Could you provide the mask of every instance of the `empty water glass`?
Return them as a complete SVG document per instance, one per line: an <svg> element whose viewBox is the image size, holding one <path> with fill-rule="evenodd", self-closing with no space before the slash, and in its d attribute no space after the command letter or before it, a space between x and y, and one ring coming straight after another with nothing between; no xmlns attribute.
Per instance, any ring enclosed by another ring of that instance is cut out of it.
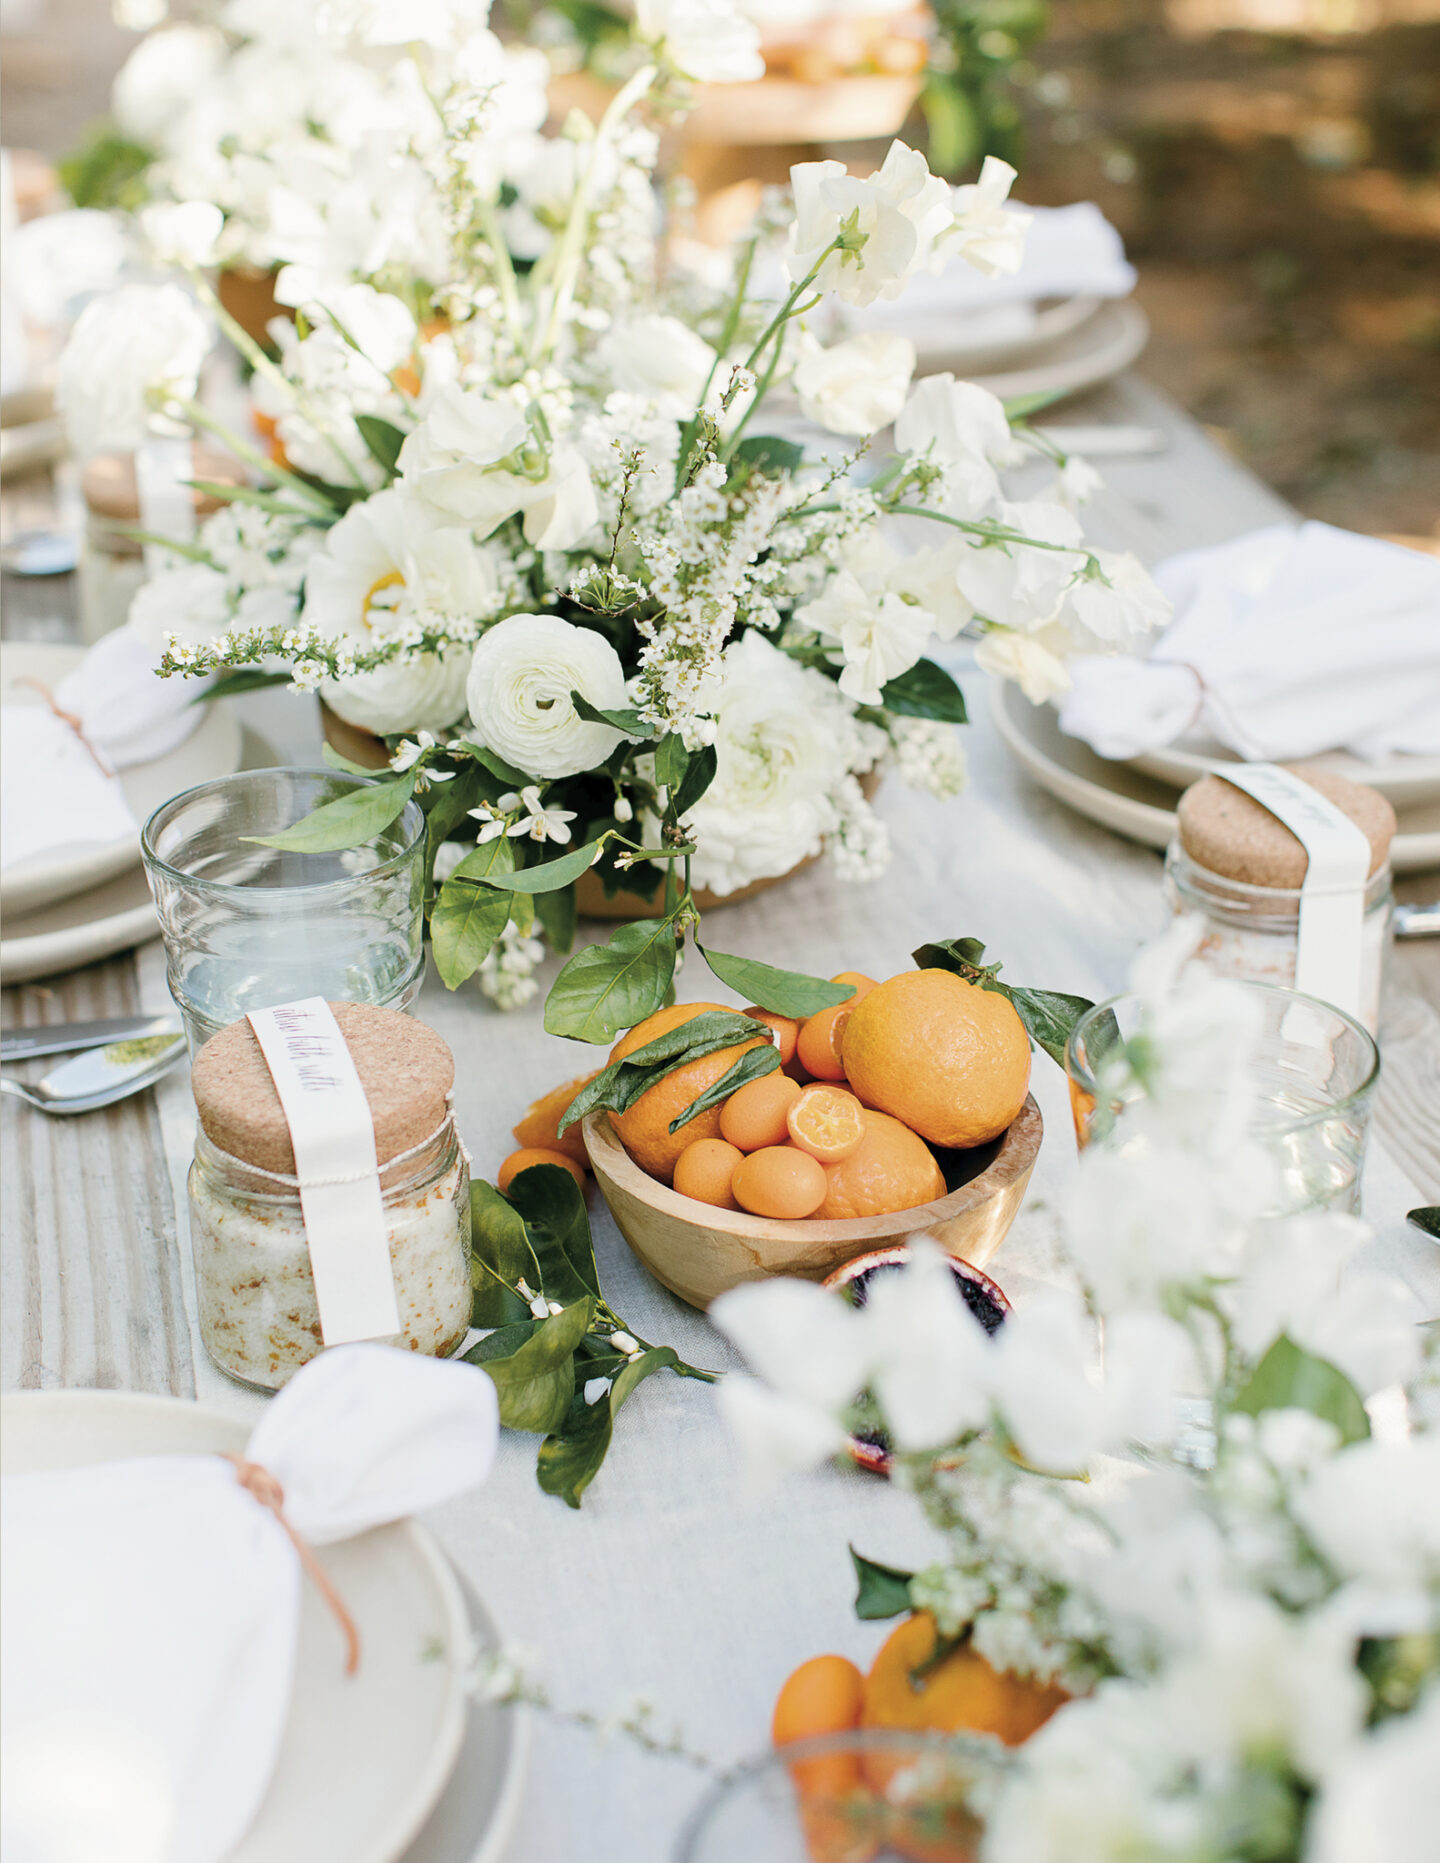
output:
<svg viewBox="0 0 1440 1863"><path fill-rule="evenodd" d="M186 791L154 812L142 834L143 854L164 937L170 990L183 1016L192 1055L208 1037L250 1011L312 996L406 1009L418 992L423 973L424 813L412 799L394 822L361 847L331 852L295 852L257 845L255 837L274 837L319 807L366 786L368 780L328 770L275 768L234 774Z"/></svg>
<svg viewBox="0 0 1440 1863"><path fill-rule="evenodd" d="M1277 1168L1275 1202L1258 1216L1277 1217L1315 1208L1359 1213L1360 1177L1380 1065L1376 1042L1359 1022L1335 1006L1290 989L1252 981L1232 981L1227 987L1245 992L1256 1001L1258 1032L1245 1062L1253 1095L1247 1133L1270 1154ZM1076 1023L1064 1054L1077 1137L1081 1147L1102 1136L1119 1147L1127 1143L1125 1109L1146 1096L1140 1078L1129 1072L1120 1091L1106 1083L1107 1060L1146 1027L1146 999L1128 994L1093 1007Z"/></svg>

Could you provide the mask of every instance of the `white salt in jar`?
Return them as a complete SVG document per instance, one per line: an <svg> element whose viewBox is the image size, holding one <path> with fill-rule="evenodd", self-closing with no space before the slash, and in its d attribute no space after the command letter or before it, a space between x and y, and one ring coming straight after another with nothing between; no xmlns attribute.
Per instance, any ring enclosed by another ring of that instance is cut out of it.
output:
<svg viewBox="0 0 1440 1863"><path fill-rule="evenodd" d="M273 1391L323 1348L321 1326L289 1126L263 1055L247 1021L236 1022L206 1042L194 1061L193 1084L200 1121L188 1187L201 1338L220 1369L247 1385ZM450 1102L455 1068L448 1047L432 1029L399 1012L369 1004L330 1004L355 1064L372 1114L386 1230L402 1329L384 1342L433 1356L447 1356L461 1345L470 1324L469 1160L456 1132Z"/></svg>
<svg viewBox="0 0 1440 1863"><path fill-rule="evenodd" d="M1252 796L1212 775L1188 788L1179 802L1177 834L1165 855L1167 895L1175 913L1197 913L1206 920L1205 934L1192 961L1215 974L1295 987L1300 898L1308 862L1306 848L1291 830ZM1359 1018L1373 1035L1376 1030L1394 904L1389 851L1396 825L1393 808L1381 793L1309 764L1285 765L1355 822L1370 842L1371 862L1363 904Z"/></svg>

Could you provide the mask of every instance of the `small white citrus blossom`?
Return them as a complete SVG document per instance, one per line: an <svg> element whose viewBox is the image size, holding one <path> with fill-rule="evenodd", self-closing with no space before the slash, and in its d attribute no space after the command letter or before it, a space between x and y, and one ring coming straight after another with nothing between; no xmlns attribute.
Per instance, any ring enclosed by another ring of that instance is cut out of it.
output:
<svg viewBox="0 0 1440 1863"><path fill-rule="evenodd" d="M851 176L841 161L798 164L790 170L796 210L786 262L791 278L802 281L819 265L814 287L858 307L899 296L908 280L918 271L939 271L944 263L936 245L954 222L949 190L944 180L931 175L924 157L898 140L893 143L881 168L866 178ZM844 250L829 251L838 238L847 242Z"/></svg>

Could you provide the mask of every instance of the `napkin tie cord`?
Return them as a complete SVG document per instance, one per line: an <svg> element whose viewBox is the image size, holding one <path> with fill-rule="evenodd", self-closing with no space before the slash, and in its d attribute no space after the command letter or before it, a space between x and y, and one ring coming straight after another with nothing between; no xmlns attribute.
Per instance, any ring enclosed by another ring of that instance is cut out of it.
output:
<svg viewBox="0 0 1440 1863"><path fill-rule="evenodd" d="M30 675L23 675L15 680L15 684L30 687L38 692L53 715L70 729L103 774L111 778L115 773L86 736L80 716L61 707L52 690L43 680Z"/></svg>
<svg viewBox="0 0 1440 1863"><path fill-rule="evenodd" d="M358 1628L313 1550L296 1530L283 1511L284 1493L281 1484L268 1469L233 1452L223 1452L224 1458L234 1466L238 1483L261 1506L271 1513L290 1541L306 1573L335 1617L346 1642L346 1673L353 1676L358 1668L360 1649Z"/></svg>

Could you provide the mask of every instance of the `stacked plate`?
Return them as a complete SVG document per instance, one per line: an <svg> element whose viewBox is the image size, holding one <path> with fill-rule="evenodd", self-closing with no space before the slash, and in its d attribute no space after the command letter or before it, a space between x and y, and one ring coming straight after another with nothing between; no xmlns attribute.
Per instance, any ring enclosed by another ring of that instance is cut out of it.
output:
<svg viewBox="0 0 1440 1863"><path fill-rule="evenodd" d="M51 854L35 855L6 868L0 876L0 909L4 916L4 936L0 943L0 983L9 984L73 969L130 948L157 935L159 929L141 863L139 827L158 806L188 787L234 772L243 762L243 729L227 707L208 707L201 724L181 746L162 758L123 770L119 780L137 828L118 840L99 843L76 841ZM0 649L0 698L6 706L44 703L39 691L22 681L35 680L52 690L83 658L83 648L7 642Z"/></svg>
<svg viewBox="0 0 1440 1863"><path fill-rule="evenodd" d="M474 1592L459 1578L428 1531L407 1520L319 1550L318 1556L361 1629L363 1659L354 1678L344 1675L332 1620L312 1585L305 1586L290 1715L269 1792L231 1863L499 1863L519 1813L526 1727L515 1711L473 1696L466 1679L476 1651L498 1648L496 1627ZM241 1451L249 1429L223 1413L174 1398L75 1390L7 1396L3 1401L3 1472L7 1475L160 1454Z"/></svg>
<svg viewBox="0 0 1440 1863"><path fill-rule="evenodd" d="M1166 847L1174 834L1179 793L1189 784L1235 760L1222 746L1188 742L1127 761L1103 760L1084 741L1064 735L1053 705L1033 705L1011 681L999 681L993 691L993 713L997 729L1010 750L1043 788L1082 814L1131 839L1156 848ZM1396 811L1398 828L1390 853L1397 875L1440 869L1440 757L1395 757L1381 763L1365 763L1338 751L1311 760L1386 794Z"/></svg>

